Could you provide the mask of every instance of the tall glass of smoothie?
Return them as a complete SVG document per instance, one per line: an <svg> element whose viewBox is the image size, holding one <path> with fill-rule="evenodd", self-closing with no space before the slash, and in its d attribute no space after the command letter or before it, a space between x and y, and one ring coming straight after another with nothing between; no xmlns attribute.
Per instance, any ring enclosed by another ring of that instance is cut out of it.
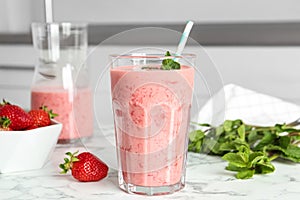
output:
<svg viewBox="0 0 300 200"><path fill-rule="evenodd" d="M129 54L127 55L115 55L111 56L111 67L110 71L111 79L112 104L114 115L115 134L119 169L119 187L129 193L152 195L170 194L183 188L185 184L185 175L189 122L194 80L194 67L195 55L191 54L187 54L175 57L162 54ZM180 69L162 69L163 60L167 61L180 63Z"/></svg>
<svg viewBox="0 0 300 200"><path fill-rule="evenodd" d="M60 143L69 143L91 136L93 132L92 96L89 83L87 66L85 64L87 53L87 28L86 24L60 23L32 23L32 32L33 44L37 54L37 59L34 76L31 89L31 109L37 109L44 105L59 115L55 119L63 124L63 128L58 141Z"/></svg>

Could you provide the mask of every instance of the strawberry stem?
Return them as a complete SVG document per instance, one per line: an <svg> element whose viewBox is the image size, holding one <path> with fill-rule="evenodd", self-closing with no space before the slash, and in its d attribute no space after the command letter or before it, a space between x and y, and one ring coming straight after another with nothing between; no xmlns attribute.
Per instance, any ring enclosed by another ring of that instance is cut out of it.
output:
<svg viewBox="0 0 300 200"><path fill-rule="evenodd" d="M48 110L48 107L44 105L39 108L41 109L48 113L49 114L49 118L52 119L53 119L53 118L58 116L58 114L52 112L54 111L52 109Z"/></svg>
<svg viewBox="0 0 300 200"><path fill-rule="evenodd" d="M9 118L5 117L1 117L0 119L0 123L3 128L8 128L11 123L11 120Z"/></svg>
<svg viewBox="0 0 300 200"><path fill-rule="evenodd" d="M2 106L7 105L11 105L11 103L10 103L3 98L3 102L1 103L0 104Z"/></svg>
<svg viewBox="0 0 300 200"><path fill-rule="evenodd" d="M71 158L64 158L64 163L62 163L58 166L63 170L59 173L63 174L66 174L71 168L72 170L73 163L79 161L79 158L78 160L77 155L79 151L78 150L72 154L73 153L69 152L65 153L66 155L70 157Z"/></svg>

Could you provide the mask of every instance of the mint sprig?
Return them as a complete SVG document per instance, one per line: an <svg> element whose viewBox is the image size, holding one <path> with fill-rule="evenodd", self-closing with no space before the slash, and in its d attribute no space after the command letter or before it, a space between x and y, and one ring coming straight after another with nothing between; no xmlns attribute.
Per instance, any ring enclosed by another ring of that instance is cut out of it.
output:
<svg viewBox="0 0 300 200"><path fill-rule="evenodd" d="M238 118L237 120L227 120L222 124L216 127L209 124L204 124L194 123L200 128L191 132L189 135L189 143L188 150L192 152L205 153L222 156L222 159L228 161L228 165L225 169L237 172L236 177L240 179L247 179L253 177L254 174L264 174L273 172L275 168L271 161L278 158L289 160L293 162L300 162L300 147L297 146L300 144L300 129L295 128L294 125L282 124L277 124L274 126L265 127L246 124Z"/></svg>
<svg viewBox="0 0 300 200"><path fill-rule="evenodd" d="M161 69L164 70L173 70L180 69L180 64L173 59L164 59L162 62L162 64ZM171 56L170 52L168 50L165 55L166 56Z"/></svg>

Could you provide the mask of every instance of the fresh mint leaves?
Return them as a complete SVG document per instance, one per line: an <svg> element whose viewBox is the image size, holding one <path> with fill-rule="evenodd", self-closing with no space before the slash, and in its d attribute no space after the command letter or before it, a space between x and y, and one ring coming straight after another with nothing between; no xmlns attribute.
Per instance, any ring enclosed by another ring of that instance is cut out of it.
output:
<svg viewBox="0 0 300 200"><path fill-rule="evenodd" d="M223 157L222 155L222 159L226 160L229 163L226 169L231 171L235 171L237 172L236 177L240 179L246 179L250 178L255 174L265 174L273 172L275 168L271 163L270 159L265 152L261 151L254 152L248 147L250 146L240 146L237 151L238 152L232 152L226 153Z"/></svg>
<svg viewBox="0 0 300 200"><path fill-rule="evenodd" d="M162 62L162 64L161 69L164 70L173 70L180 69L180 64L173 59L164 59ZM166 56L171 56L170 52L168 50L165 55Z"/></svg>
<svg viewBox="0 0 300 200"><path fill-rule="evenodd" d="M240 179L247 179L253 177L254 174L264 174L273 172L275 169L271 161L277 158L281 158L295 162L300 162L300 147L297 146L300 144L300 129L297 129L291 125L283 124L276 124L275 126L265 127L245 124L242 120L239 119L235 120L227 120L222 124L216 127L209 124L192 123L200 127L199 130L192 131L189 135L189 143L188 150L192 152L205 153L222 156L222 159L228 161L228 165L225 169L237 172L236 177Z"/></svg>

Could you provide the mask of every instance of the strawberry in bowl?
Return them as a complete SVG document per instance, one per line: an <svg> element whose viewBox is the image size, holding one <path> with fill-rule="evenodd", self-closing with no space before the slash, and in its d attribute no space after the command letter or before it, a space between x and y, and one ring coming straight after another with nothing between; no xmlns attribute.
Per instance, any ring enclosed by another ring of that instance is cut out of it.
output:
<svg viewBox="0 0 300 200"><path fill-rule="evenodd" d="M1 103L0 112L0 123L2 128L9 128L12 130L23 130L27 128L32 125L34 124L32 117L23 109L17 105L13 105L10 103L4 100L3 101L2 105Z"/></svg>
<svg viewBox="0 0 300 200"><path fill-rule="evenodd" d="M51 119L49 124L45 126L38 126L34 117L19 106L3 101L0 107L0 173L5 173L38 169L43 167L53 153L55 147L62 128L62 124ZM30 155L28 156L21 156L23 155Z"/></svg>
<svg viewBox="0 0 300 200"><path fill-rule="evenodd" d="M55 113L54 114L52 110L48 110L47 106L41 106L40 109L36 110L30 110L28 113L31 117L33 121L33 124L29 127L26 129L32 129L40 127L48 126L51 125L51 119L59 115Z"/></svg>

